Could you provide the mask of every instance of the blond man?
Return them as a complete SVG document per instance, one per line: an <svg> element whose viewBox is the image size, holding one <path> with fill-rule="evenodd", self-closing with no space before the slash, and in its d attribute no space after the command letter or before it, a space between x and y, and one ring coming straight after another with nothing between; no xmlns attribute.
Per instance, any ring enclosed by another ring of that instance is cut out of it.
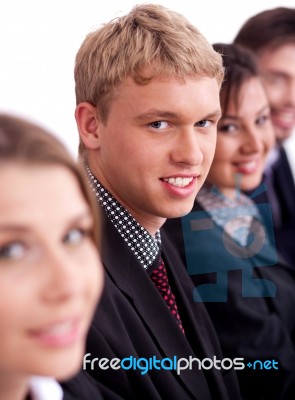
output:
<svg viewBox="0 0 295 400"><path fill-rule="evenodd" d="M107 399L149 399L240 399L234 371L220 367L222 358L218 340L203 305L193 303L193 286L178 256L161 228L166 219L181 216L190 211L197 193L206 178L214 153L216 138L216 126L220 117L219 90L223 77L222 59L195 27L179 14L157 5L141 5L134 8L128 14L110 22L88 35L79 50L76 58L75 73L77 105L75 113L80 136L80 152L89 180L105 218L102 243L102 259L106 272L106 287L89 333L87 355L83 363L83 376L90 375ZM204 358L211 365L202 367Z"/></svg>

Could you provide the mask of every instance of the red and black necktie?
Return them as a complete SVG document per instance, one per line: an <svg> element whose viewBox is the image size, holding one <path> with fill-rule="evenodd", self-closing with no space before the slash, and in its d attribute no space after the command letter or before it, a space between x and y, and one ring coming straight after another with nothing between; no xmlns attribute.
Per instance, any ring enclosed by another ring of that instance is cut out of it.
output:
<svg viewBox="0 0 295 400"><path fill-rule="evenodd" d="M151 274L151 278L160 293L167 305L171 313L176 320L182 332L185 333L181 320L176 302L175 296L173 293L168 281L168 277L166 268L164 262L162 258L160 258L158 267L154 269Z"/></svg>

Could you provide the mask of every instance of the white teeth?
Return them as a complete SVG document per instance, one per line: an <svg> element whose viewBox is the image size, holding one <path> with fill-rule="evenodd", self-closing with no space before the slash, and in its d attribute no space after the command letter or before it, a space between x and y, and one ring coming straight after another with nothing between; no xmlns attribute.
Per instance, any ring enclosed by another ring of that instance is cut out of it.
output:
<svg viewBox="0 0 295 400"><path fill-rule="evenodd" d="M250 162L240 163L241 166L244 167L251 169L251 168L255 168L257 164L257 161L252 161Z"/></svg>
<svg viewBox="0 0 295 400"><path fill-rule="evenodd" d="M61 335L69 333L73 328L73 322L71 321L66 321L68 322L61 323L45 330L46 334L55 335Z"/></svg>
<svg viewBox="0 0 295 400"><path fill-rule="evenodd" d="M176 177L177 178L172 178L164 179L164 181L169 183L170 184L177 187L183 187L187 186L191 181L192 183L193 177L188 178Z"/></svg>
<svg viewBox="0 0 295 400"><path fill-rule="evenodd" d="M277 115L279 116L278 117L282 120L287 121L285 122L290 122L294 121L294 113L281 113Z"/></svg>

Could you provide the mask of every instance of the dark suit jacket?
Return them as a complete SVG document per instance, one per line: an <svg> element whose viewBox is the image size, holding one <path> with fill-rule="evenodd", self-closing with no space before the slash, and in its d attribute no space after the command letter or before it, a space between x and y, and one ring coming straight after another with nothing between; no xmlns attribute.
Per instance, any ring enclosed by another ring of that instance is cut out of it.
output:
<svg viewBox="0 0 295 400"><path fill-rule="evenodd" d="M102 394L96 381L88 374L82 373L84 372L79 372L76 376L69 380L65 382L60 382L63 388L64 394L63 400L103 400ZM116 399L120 400L121 398Z"/></svg>
<svg viewBox="0 0 295 400"><path fill-rule="evenodd" d="M185 338L152 281L109 220L105 217L103 231L102 259L106 270L105 288L89 333L86 352L91 353L91 358L111 358L140 357L151 358L155 356L159 359L167 357L188 358L194 356L202 359L206 357L222 359L219 343L208 315L203 305L194 303L192 297L193 285L178 256L174 251L164 233L162 237L163 256L169 275L169 280L175 295L186 334ZM129 400L143 398L154 400L179 400L196 399L201 400L240 399L235 371L199 370L194 363L193 370L183 370L178 376L175 371L153 369L143 375L140 370L109 369L105 370L97 368L82 372L78 378L85 382L85 374L89 374L95 379L104 398L109 399L123 398ZM72 386L69 382L63 389L67 390Z"/></svg>
<svg viewBox="0 0 295 400"><path fill-rule="evenodd" d="M102 397L84 397L84 395L73 394L67 391L68 392L64 393L63 400L102 400ZM80 389L79 387L79 391L80 393Z"/></svg>
<svg viewBox="0 0 295 400"><path fill-rule="evenodd" d="M251 196L257 204L265 202L269 203L271 205L273 218L273 224L275 232L276 246L282 257L295 268L295 248L294 244L295 232L295 188L293 175L284 148L280 147L278 150L278 157L271 167L268 167L264 174L263 181L266 185L266 191L264 191L257 196L253 195L257 190L245 193Z"/></svg>
<svg viewBox="0 0 295 400"><path fill-rule="evenodd" d="M281 214L281 223L277 226L275 226L276 241L277 247L283 257L295 267L295 248L294 244L295 234L295 189L294 180L287 157L286 153L283 147L280 150L279 157L273 167L273 187L279 203ZM269 200L272 205L273 200L271 194Z"/></svg>
<svg viewBox="0 0 295 400"><path fill-rule="evenodd" d="M69 393L64 393L63 400L78 400L78 399L77 397L72 395Z"/></svg>
<svg viewBox="0 0 295 400"><path fill-rule="evenodd" d="M282 223L288 222L290 218L295 219L295 189L294 180L287 157L286 152L282 146L279 151L279 157L275 163L273 167L274 183L275 189L278 196L281 207L282 219Z"/></svg>
<svg viewBox="0 0 295 400"><path fill-rule="evenodd" d="M201 257L194 256L196 265L195 274L191 276L196 288L208 283L215 286L216 291L220 289L218 275L226 273L227 277L227 291L228 299L224 301L214 301L204 303L215 326L225 356L233 357L244 357L246 361L265 360L275 360L279 362L279 370L273 370L259 371L248 368L237 372L241 387L242 398L249 400L263 400L295 399L295 352L294 348L295 338L295 272L293 268L280 260L278 264L269 267L267 260L267 248L264 255L253 257L253 262L250 279L255 287L255 282L259 284L267 280L274 283L277 289L275 297L242 297L242 291L243 279L242 270L227 270L227 266L223 263L225 250L216 245L224 233L218 225L214 224L214 228L206 232L205 242L198 242L193 250L197 254L199 246L206 246L206 251L210 251L212 256L216 261L216 267L215 272L199 274L197 272ZM184 262L188 259L192 250L185 245L181 219L174 219L166 222L163 227L180 253ZM192 211L204 211L196 201ZM257 257L266 257L262 260ZM265 265L258 267L254 265ZM203 257L202 262L206 261Z"/></svg>

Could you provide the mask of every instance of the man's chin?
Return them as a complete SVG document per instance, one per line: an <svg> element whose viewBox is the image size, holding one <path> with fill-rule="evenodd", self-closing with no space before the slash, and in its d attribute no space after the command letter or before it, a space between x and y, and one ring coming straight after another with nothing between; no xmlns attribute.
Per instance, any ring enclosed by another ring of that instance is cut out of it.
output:
<svg viewBox="0 0 295 400"><path fill-rule="evenodd" d="M166 217L167 219L180 218L190 213L192 210L194 203L193 201L189 207L187 207L175 210L171 210Z"/></svg>
<svg viewBox="0 0 295 400"><path fill-rule="evenodd" d="M275 127L276 138L278 142L282 142L286 140L291 136L295 129L295 127L287 129L284 129L280 127Z"/></svg>

